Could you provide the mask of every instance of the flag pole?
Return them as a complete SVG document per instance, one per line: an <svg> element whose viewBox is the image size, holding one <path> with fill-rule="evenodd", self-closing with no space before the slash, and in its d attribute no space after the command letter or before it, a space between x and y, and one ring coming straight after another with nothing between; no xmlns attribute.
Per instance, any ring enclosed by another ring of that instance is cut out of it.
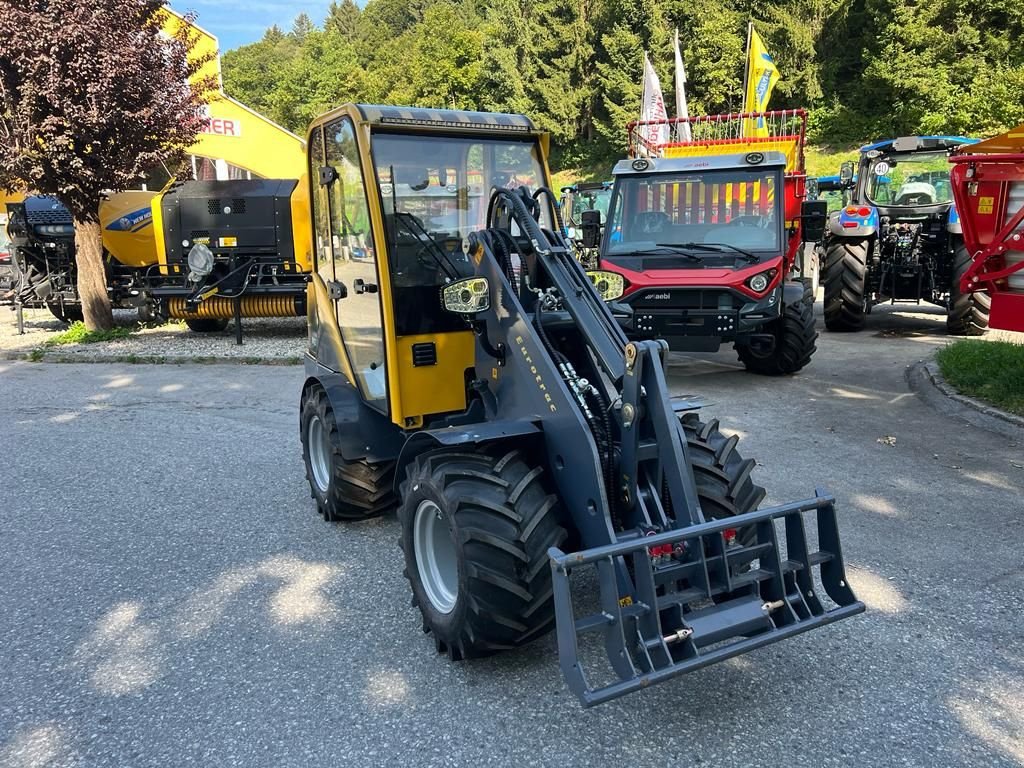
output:
<svg viewBox="0 0 1024 768"><path fill-rule="evenodd" d="M746 44L746 49L744 67L744 71L743 90L741 98L741 105L740 112L746 111L746 101L748 92L750 67L750 54L753 24L752 20L748 22L748 30Z"/></svg>
<svg viewBox="0 0 1024 768"><path fill-rule="evenodd" d="M747 101L751 65L750 58L753 24L752 19L748 23L748 29L744 67L743 91L741 97L740 113L747 112ZM748 126L750 122L749 118L740 121L740 136L742 137L747 135Z"/></svg>

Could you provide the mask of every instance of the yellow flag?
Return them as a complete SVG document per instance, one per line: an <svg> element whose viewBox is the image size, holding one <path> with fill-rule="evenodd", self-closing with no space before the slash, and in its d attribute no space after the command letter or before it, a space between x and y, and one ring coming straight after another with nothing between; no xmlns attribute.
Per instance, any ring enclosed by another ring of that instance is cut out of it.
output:
<svg viewBox="0 0 1024 768"><path fill-rule="evenodd" d="M746 79L746 91L743 111L749 113L766 111L774 86L780 78L778 69L757 32L751 26ZM762 117L755 120L748 120L744 134L749 137L765 137L769 135L767 125Z"/></svg>

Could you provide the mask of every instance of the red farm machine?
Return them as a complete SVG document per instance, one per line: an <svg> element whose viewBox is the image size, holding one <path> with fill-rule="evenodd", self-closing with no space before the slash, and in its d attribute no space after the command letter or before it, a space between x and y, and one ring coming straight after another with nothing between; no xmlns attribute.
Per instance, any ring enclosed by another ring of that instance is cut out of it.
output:
<svg viewBox="0 0 1024 768"><path fill-rule="evenodd" d="M965 244L974 261L961 278L962 291L987 291L991 297L990 327L1024 333L1024 123L1011 131L979 143L963 147L952 158L951 183L962 225Z"/></svg>
<svg viewBox="0 0 1024 768"><path fill-rule="evenodd" d="M600 263L592 277L607 300L631 316L623 321L631 338L665 338L674 350L715 351L724 343L733 343L747 370L773 376L795 373L808 363L815 349L812 280L801 244L819 239L825 220L825 202L805 202L804 142L807 116L803 109L636 122L629 125L630 156L616 165L611 203L600 247ZM591 220L590 242L597 241L597 218Z"/></svg>

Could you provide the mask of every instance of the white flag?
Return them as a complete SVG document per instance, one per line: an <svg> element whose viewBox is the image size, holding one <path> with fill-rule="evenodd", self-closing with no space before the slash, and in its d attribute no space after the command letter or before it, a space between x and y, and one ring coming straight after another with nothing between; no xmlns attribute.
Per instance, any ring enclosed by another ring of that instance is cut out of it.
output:
<svg viewBox="0 0 1024 768"><path fill-rule="evenodd" d="M676 30L674 37L675 75L675 93L677 117L683 119L689 119L688 109L685 92L686 75L680 49L678 30ZM678 123L678 133L681 141L692 141L692 136L689 122Z"/></svg>
<svg viewBox="0 0 1024 768"><path fill-rule="evenodd" d="M644 70L640 122L653 121L661 121L657 124L641 126L640 135L649 153L655 153L669 140L669 125L663 95L658 76L644 52Z"/></svg>

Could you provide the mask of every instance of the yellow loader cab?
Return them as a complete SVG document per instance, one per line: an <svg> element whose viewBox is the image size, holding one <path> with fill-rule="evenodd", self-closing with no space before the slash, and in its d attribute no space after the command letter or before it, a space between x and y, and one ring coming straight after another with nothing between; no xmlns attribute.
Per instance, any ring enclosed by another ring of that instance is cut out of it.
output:
<svg viewBox="0 0 1024 768"><path fill-rule="evenodd" d="M594 705L856 614L864 609L846 582L833 498L822 492L801 501L759 510L765 491L750 478L755 465L713 421L701 421L696 398L671 398L662 361L668 347L661 340L628 341L621 326L630 308L613 306L603 274L585 272L563 233L547 166L546 137L524 116L348 104L316 120L308 133L308 158L315 271L308 286L309 339L299 421L304 463L313 498L326 520L361 519L397 508L405 571L424 629L454 662L522 645L556 628L562 674L583 705Z"/></svg>
<svg viewBox="0 0 1024 768"><path fill-rule="evenodd" d="M464 375L474 364L474 335L463 319L443 309L438 294L450 276L436 262L464 258L463 238L484 227L490 188L522 184L539 185L546 176L547 137L522 116L348 105L316 119L308 133L309 173L316 269L309 287L310 358L327 370L343 375L380 417L402 428L418 428L431 416L462 411L467 407Z"/></svg>
<svg viewBox="0 0 1024 768"><path fill-rule="evenodd" d="M182 319L195 331L222 331L230 318L275 317L300 317L306 315L306 287L312 265L307 182L303 179L256 179L248 180L172 182L152 202L151 215L156 233L156 263L147 270L146 282L159 314Z"/></svg>

